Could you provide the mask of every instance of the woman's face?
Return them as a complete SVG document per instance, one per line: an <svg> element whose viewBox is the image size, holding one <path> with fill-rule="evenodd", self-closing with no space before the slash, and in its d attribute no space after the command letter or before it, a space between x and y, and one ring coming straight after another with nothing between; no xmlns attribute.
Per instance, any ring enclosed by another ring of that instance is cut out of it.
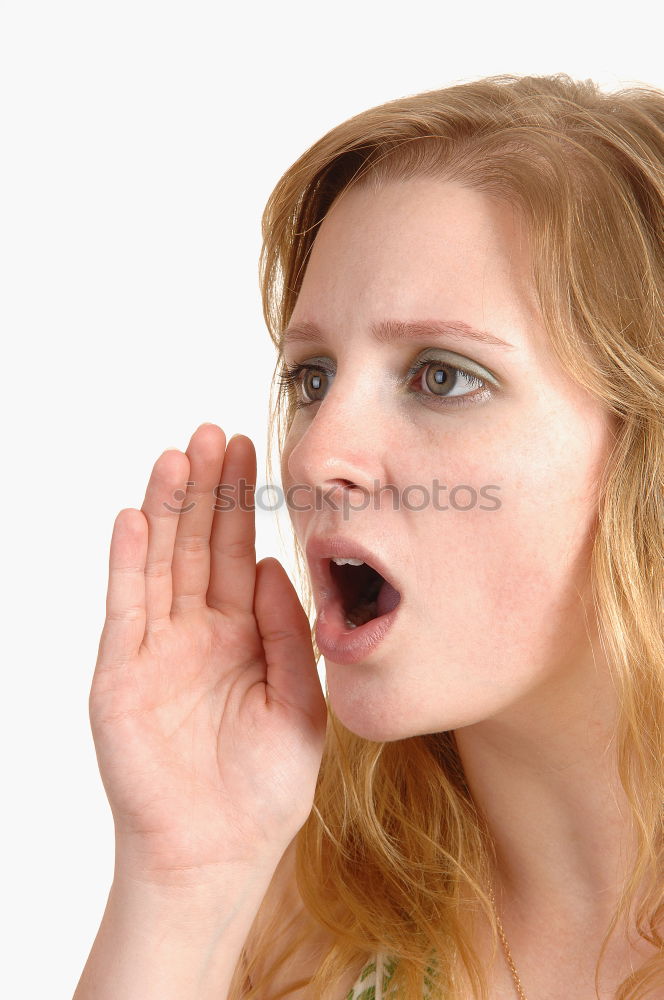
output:
<svg viewBox="0 0 664 1000"><path fill-rule="evenodd" d="M313 536L344 535L377 555L391 572L401 596L395 621L378 646L357 662L343 664L325 656L330 703L345 727L370 740L391 740L466 726L511 710L554 704L557 690L593 659L584 623L584 607L592 618L587 572L596 515L596 486L612 442L612 421L605 409L566 375L549 349L528 276L528 250L525 229L513 208L463 186L430 179L386 184L378 192L357 188L336 202L318 230L289 328L314 324L319 332L309 340L286 340L284 354L287 364L311 363L313 370L300 377L300 401L282 456L282 485L302 487L289 514L304 550ZM421 332L394 340L374 337L371 325L388 322L445 324L443 333ZM467 327L503 340L507 347L468 337ZM315 492L335 498L336 503L314 504ZM313 584L317 611L325 594ZM418 359L430 365L409 375ZM379 495L385 483L397 488Z"/></svg>

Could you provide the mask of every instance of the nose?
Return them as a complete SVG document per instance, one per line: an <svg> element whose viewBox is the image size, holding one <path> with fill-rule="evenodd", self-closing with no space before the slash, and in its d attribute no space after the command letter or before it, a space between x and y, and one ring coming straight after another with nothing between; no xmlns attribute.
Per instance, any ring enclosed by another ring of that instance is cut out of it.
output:
<svg viewBox="0 0 664 1000"><path fill-rule="evenodd" d="M386 477L386 429L389 425L385 414L381 417L376 404L365 396L357 406L349 399L328 395L312 417L302 416L300 425L296 417L289 433L290 442L286 441L284 477L290 484L295 501L300 502L294 485L302 487L300 494L308 502L321 493L333 500L347 502L355 507L362 503L367 506Z"/></svg>

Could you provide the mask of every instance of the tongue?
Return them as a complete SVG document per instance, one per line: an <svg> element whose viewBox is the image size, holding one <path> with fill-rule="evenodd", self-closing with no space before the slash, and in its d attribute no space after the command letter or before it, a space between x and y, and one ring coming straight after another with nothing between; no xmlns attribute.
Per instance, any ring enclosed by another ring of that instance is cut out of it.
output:
<svg viewBox="0 0 664 1000"><path fill-rule="evenodd" d="M376 603L377 617L390 612L400 602L400 593L396 590L384 579L382 585L377 597L377 605Z"/></svg>

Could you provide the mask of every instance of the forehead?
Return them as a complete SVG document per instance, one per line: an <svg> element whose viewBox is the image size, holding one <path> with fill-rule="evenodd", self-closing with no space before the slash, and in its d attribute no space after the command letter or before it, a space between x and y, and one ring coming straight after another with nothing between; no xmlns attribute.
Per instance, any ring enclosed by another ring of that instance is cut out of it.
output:
<svg viewBox="0 0 664 1000"><path fill-rule="evenodd" d="M529 258L525 223L514 205L458 183L420 177L402 182L387 182L376 190L365 185L357 186L341 194L332 205L319 229L312 253L325 253L332 257L336 251L342 256L350 252L372 250L377 258L382 250L400 258L415 256L420 264L427 258L435 255L437 264L452 265L461 256L466 265L473 259L484 262L507 257L514 262L528 263Z"/></svg>
<svg viewBox="0 0 664 1000"><path fill-rule="evenodd" d="M503 325L508 343L520 341L523 328L537 324L539 312L530 273L530 259L525 224L514 206L462 185L429 178L420 178L402 182L389 182L377 189L357 186L337 198L320 227L310 253L292 321L310 321L329 328L342 323L345 330L383 319L407 319L418 317L463 321L481 329ZM546 349L546 337L539 346Z"/></svg>

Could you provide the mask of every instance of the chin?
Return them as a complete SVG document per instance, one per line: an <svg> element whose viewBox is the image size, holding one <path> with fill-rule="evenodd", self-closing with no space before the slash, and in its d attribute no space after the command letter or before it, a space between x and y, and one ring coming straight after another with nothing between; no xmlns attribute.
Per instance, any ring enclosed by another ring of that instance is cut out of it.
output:
<svg viewBox="0 0 664 1000"><path fill-rule="evenodd" d="M409 738L418 734L404 726L404 720L395 718L393 714L387 712L387 707L384 703L377 709L366 700L353 702L343 695L338 699L330 691L328 703L338 721L348 730L360 738L374 742L392 742Z"/></svg>

